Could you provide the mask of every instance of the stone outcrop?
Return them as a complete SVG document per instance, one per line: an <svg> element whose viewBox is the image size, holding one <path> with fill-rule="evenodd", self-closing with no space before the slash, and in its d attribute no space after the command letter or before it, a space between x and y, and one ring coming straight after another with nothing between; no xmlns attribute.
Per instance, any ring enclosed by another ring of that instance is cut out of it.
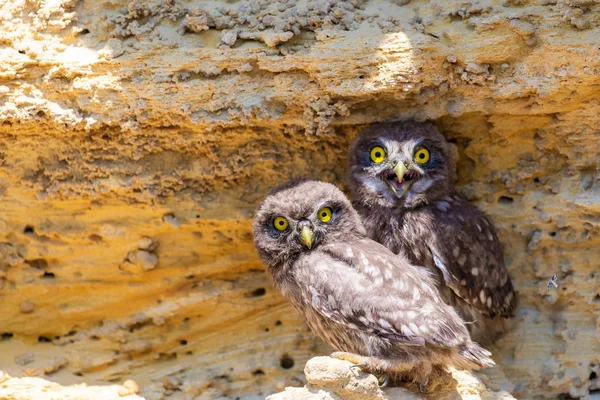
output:
<svg viewBox="0 0 600 400"><path fill-rule="evenodd" d="M449 375L435 384L431 383L427 390L422 390L414 385L408 385L408 388L398 387L380 388L378 379L374 376L354 369L350 362L338 360L327 357L315 357L307 362L305 369L305 374L308 384L302 388L290 387L284 391L270 396L266 400L335 400L339 399L352 400L362 400L366 399L381 400L392 400L397 399L408 400L431 399L446 400L469 399L485 399L514 400L513 396L504 391L492 391L486 388L480 379L464 371L451 370Z"/></svg>
<svg viewBox="0 0 600 400"><path fill-rule="evenodd" d="M507 391L517 398L590 398L600 391L600 270L598 262L600 243L600 56L600 2L593 0L497 0L430 2L412 0L335 1L300 0L207 2L102 0L14 0L0 4L0 368L15 377L37 376L63 385L137 381L141 395L150 399L175 396L260 398L306 382L303 371L307 359L331 351L313 336L293 309L274 291L252 246L250 224L254 208L270 187L302 174L344 186L346 149L353 136L368 123L392 119L433 120L454 146L459 190L489 214L496 225L520 302L513 329L490 348L498 365L480 378L492 392ZM558 289L546 285L556 273Z"/></svg>

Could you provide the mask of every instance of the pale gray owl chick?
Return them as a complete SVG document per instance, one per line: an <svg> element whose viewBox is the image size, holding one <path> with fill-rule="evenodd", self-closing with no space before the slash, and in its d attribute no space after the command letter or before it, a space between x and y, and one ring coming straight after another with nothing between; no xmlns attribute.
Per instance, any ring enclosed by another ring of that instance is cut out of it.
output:
<svg viewBox="0 0 600 400"><path fill-rule="evenodd" d="M503 318L491 320L494 316L507 317L513 316L516 304L516 296L503 260L503 253L493 226L482 212L456 192L453 185L449 147L444 138L431 123L395 122L375 124L360 133L353 143L349 152L350 186L354 196L354 206L362 218L369 237L384 245L395 253L404 253L414 265L427 266L437 279L437 286L445 302L453 306L467 323L474 340L493 340L504 328Z"/></svg>
<svg viewBox="0 0 600 400"><path fill-rule="evenodd" d="M401 376L425 384L432 372L448 366L464 369L475 369L494 365L489 352L472 342L464 323L454 310L441 300L430 273L424 268L412 266L403 256L396 255L380 244L368 238L358 215L342 192L331 184L309 180L296 180L271 191L259 207L253 225L254 243L274 282L283 295L305 318L312 331L340 352L332 356L361 364L366 371L385 373L393 377Z"/></svg>

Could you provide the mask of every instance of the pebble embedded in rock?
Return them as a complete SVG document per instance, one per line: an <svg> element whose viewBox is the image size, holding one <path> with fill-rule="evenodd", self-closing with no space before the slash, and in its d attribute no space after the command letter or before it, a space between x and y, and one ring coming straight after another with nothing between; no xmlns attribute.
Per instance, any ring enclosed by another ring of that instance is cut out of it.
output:
<svg viewBox="0 0 600 400"><path fill-rule="evenodd" d="M25 300L20 303L20 311L25 314L28 314L33 312L35 307L33 302L29 300Z"/></svg>

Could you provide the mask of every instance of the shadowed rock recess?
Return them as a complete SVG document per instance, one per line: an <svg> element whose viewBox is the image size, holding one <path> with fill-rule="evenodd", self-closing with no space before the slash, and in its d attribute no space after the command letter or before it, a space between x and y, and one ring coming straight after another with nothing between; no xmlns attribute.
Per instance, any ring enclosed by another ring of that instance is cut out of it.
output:
<svg viewBox="0 0 600 400"><path fill-rule="evenodd" d="M40 398L39 391L62 393L63 398L144 398L259 399L277 392L271 399L302 398L304 389L321 399L406 398L426 396L410 387L379 390L367 374L357 384L335 360L316 358L304 368L307 360L332 350L313 336L297 313L275 292L252 245L251 220L255 208L270 187L302 174L344 186L346 150L350 140L368 123L393 119L433 120L454 147L459 191L489 214L496 225L520 303L513 329L491 347L497 366L472 376L456 370L450 398L598 398L600 394L600 3L595 0L487 0L432 2L414 0L334 1L299 0L253 1L10 0L0 4L0 365L0 398ZM555 273L559 288L546 286ZM319 367L326 376L309 373Z"/></svg>

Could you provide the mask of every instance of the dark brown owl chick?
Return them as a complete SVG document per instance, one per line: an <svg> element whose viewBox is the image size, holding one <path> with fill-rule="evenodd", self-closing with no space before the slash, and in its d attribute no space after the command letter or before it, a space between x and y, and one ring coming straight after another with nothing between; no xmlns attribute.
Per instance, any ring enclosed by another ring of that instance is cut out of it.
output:
<svg viewBox="0 0 600 400"><path fill-rule="evenodd" d="M503 259L503 253L493 226L483 213L455 191L452 180L450 156L448 144L432 123L396 122L372 125L358 135L351 147L349 155L351 189L354 196L354 206L362 218L369 237L384 245L395 253L404 253L412 263L428 267L437 279L440 293L445 302L453 306L467 323L474 340L491 341L505 328L503 318L490 319L496 316L513 317L517 299Z"/></svg>
<svg viewBox="0 0 600 400"><path fill-rule="evenodd" d="M402 256L396 255L380 244L368 238L359 216L343 193L331 184L309 180L295 180L270 192L257 211L253 227L255 245L275 284L284 296L305 318L312 331L339 351L332 356L356 363L365 370L425 383L433 372L450 365L460 369L476 369L494 365L489 352L472 342L464 323L454 310L441 300L432 277L426 269L412 265Z"/></svg>

